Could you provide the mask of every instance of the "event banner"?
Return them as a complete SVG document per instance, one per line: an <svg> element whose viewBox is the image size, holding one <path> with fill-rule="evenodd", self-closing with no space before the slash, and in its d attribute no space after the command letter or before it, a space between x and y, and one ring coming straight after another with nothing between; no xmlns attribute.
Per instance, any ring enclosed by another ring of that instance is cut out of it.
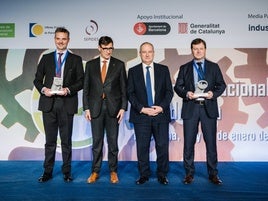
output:
<svg viewBox="0 0 268 201"><path fill-rule="evenodd" d="M267 38L268 26L268 17L267 2L263 0L254 1L244 0L233 1L229 0L216 2L211 0L205 0L196 5L192 2L179 0L161 1L144 1L139 0L127 2L120 0L109 1L103 0L96 2L78 0L73 3L47 1L38 3L32 0L24 2L19 0L9 1L3 0L0 7L0 160L44 160L44 152L45 136L42 119L42 114L38 109L39 94L33 85L36 69L42 55L55 50L54 37L55 27L64 26L70 31L70 38L69 51L82 56L84 67L86 62L98 56L98 39L105 34L113 37L115 50L113 56L125 62L127 70L140 62L139 47L141 43L147 41L155 45L155 61L168 66L173 85L174 85L181 65L192 60L190 45L191 41L196 38L203 38L207 43L207 59L219 64L227 86L225 91L218 99L220 115L217 122L218 126L217 133L218 157L219 161L268 161L268 106L267 102L268 86L268 42ZM73 141L73 160L92 160L92 139L90 122L85 120L82 105L82 89L79 93L79 112L74 116ZM170 142L169 151L170 161L181 161L183 152L183 122L181 118L182 99L175 94L170 106L172 120L169 125L169 136ZM120 125L119 136L119 159L123 161L130 161L137 160L136 151L135 133L132 125L129 121L129 108ZM206 151L203 135L200 128L196 136L195 157L196 161L206 161ZM150 159L155 161L156 157L153 139L151 140ZM57 151L57 160L61 160L61 148L59 139ZM107 160L107 144L105 140L104 149L104 159Z"/></svg>

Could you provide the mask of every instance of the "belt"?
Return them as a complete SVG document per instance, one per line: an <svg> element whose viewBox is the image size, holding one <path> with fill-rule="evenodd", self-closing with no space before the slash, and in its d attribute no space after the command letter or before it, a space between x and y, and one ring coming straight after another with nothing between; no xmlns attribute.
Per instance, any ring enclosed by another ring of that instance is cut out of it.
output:
<svg viewBox="0 0 268 201"><path fill-rule="evenodd" d="M194 101L195 104L204 105L205 101L199 101L198 100Z"/></svg>

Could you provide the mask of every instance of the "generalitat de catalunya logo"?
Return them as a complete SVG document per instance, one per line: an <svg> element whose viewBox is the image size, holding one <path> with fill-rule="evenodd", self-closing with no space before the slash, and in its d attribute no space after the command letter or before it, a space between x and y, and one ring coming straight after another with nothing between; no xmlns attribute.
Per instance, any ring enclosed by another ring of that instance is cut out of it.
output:
<svg viewBox="0 0 268 201"><path fill-rule="evenodd" d="M44 33L44 29L42 25L35 23L30 23L29 26L29 37L36 37L42 35Z"/></svg>

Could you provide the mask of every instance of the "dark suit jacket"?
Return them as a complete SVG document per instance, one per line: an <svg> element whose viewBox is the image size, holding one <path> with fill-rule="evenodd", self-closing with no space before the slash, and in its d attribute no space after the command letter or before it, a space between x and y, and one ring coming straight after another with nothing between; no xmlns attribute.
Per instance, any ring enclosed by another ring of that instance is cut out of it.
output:
<svg viewBox="0 0 268 201"><path fill-rule="evenodd" d="M113 57L110 58L110 62L108 68L105 81L103 84L101 80L100 61L100 56L98 58L88 61L86 65L85 76L83 94L83 106L84 110L90 109L91 118L96 118L100 114L102 102L102 96L104 92L109 114L114 117L118 114L119 110L122 109L127 110L126 84L126 71L124 62L121 61Z"/></svg>
<svg viewBox="0 0 268 201"><path fill-rule="evenodd" d="M73 114L77 113L78 107L78 97L77 92L82 89L83 85L84 72L83 69L82 58L69 52L65 62L64 70L63 83L63 87L68 87L71 93L64 97L64 105L66 109L69 114ZM39 105L38 109L42 111L47 112L51 110L54 102L54 97L48 97L41 93L43 87L51 88L53 80L56 75L55 70L56 69L54 56L55 52L51 52L51 53L44 55L39 62L35 76L34 84L37 89L40 93L41 96L39 100Z"/></svg>
<svg viewBox="0 0 268 201"><path fill-rule="evenodd" d="M142 64L141 63L129 69L128 76L128 88L127 92L129 100L131 104L130 117L130 122L137 123L141 123L141 122L145 123L151 121L151 117L140 113L143 107L148 107L147 100L147 96L145 83ZM170 117L170 103L172 99L173 95L172 85L169 72L168 67L160 64L154 63L154 74L155 84L154 88L155 92L154 105L161 106L163 109L163 113L161 113L155 117L154 116L154 121L159 122L170 122L171 118Z"/></svg>
<svg viewBox="0 0 268 201"><path fill-rule="evenodd" d="M213 92L213 99L205 99L205 108L209 117L212 118L216 118L219 116L218 109L217 98L225 91L226 85L219 67L218 64L207 60L205 60L205 78L208 83L208 87L206 88L204 92L211 91ZM183 103L181 115L182 119L187 119L191 118L193 114L194 100L189 100L186 96L188 91L194 92L195 88L193 68L193 60L181 66L176 83L174 87L175 92L183 99Z"/></svg>

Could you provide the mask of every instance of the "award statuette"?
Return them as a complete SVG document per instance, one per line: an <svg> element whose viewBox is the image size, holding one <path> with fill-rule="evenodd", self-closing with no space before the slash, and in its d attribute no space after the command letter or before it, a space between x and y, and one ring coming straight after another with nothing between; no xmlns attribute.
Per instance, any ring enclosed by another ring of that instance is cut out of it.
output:
<svg viewBox="0 0 268 201"><path fill-rule="evenodd" d="M56 94L60 95L63 94L62 87L63 83L63 79L58 77L54 77L53 83L51 89L51 94Z"/></svg>
<svg viewBox="0 0 268 201"><path fill-rule="evenodd" d="M198 100L204 100L208 95L208 93L204 93L204 91L208 86L208 82L205 80L201 80L197 82L196 87L194 94L194 97Z"/></svg>

